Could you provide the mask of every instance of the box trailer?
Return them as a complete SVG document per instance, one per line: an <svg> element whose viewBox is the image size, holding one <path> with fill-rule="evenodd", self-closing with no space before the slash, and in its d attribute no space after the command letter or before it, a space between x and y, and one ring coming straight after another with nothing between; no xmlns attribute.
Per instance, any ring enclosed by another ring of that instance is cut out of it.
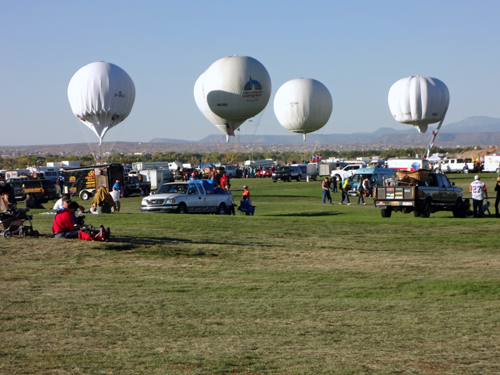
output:
<svg viewBox="0 0 500 375"><path fill-rule="evenodd" d="M484 157L484 165L483 172L500 172L500 156L498 155L487 155L485 156Z"/></svg>
<svg viewBox="0 0 500 375"><path fill-rule="evenodd" d="M95 195L96 187L106 186L108 190L112 187L116 180L119 180L122 185L124 184L124 169L122 164L103 164L76 168L63 168L64 184L64 191L69 193L72 196L78 196L83 200L87 200Z"/></svg>

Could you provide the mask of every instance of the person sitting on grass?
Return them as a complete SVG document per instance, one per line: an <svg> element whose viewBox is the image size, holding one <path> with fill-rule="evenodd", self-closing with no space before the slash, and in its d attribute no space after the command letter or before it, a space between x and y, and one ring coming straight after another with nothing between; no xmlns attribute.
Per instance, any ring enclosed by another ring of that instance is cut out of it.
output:
<svg viewBox="0 0 500 375"><path fill-rule="evenodd" d="M68 202L67 207L58 212L54 220L52 229L55 236L55 238L78 238L78 234L80 229L80 225L75 224L74 217L75 212L77 211L79 207L78 203L74 202Z"/></svg>

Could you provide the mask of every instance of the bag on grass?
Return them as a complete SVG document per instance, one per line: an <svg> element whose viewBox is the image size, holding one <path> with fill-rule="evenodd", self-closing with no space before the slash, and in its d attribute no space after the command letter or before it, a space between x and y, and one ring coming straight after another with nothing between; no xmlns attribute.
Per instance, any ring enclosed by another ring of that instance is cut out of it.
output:
<svg viewBox="0 0 500 375"><path fill-rule="evenodd" d="M85 231L81 230L78 235L79 240L94 241L107 241L108 239L108 234L106 230L103 229L98 231L97 230Z"/></svg>

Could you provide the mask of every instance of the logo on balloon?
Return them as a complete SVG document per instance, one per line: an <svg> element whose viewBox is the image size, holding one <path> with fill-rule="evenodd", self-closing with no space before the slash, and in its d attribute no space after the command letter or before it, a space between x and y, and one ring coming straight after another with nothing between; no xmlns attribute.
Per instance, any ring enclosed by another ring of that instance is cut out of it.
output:
<svg viewBox="0 0 500 375"><path fill-rule="evenodd" d="M262 96L262 85L257 81L252 79L250 75L249 80L245 85L244 88L244 92L242 96L243 98L247 98L247 101L257 101L258 97Z"/></svg>
<svg viewBox="0 0 500 375"><path fill-rule="evenodd" d="M125 96L126 95L121 92L117 92L119 93L114 93L116 94L113 96L118 97L124 98Z"/></svg>

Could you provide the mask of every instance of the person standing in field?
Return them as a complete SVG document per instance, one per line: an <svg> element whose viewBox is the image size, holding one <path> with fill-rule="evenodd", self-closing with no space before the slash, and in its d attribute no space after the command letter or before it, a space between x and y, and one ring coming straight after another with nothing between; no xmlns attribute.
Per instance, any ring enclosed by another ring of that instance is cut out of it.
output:
<svg viewBox="0 0 500 375"><path fill-rule="evenodd" d="M113 187L113 189L111 193L110 194L116 206L113 210L115 212L119 212L120 210L120 197L121 195L119 190L117 187Z"/></svg>
<svg viewBox="0 0 500 375"><path fill-rule="evenodd" d="M332 203L332 201L330 193L330 183L328 177L325 177L325 178L322 183L322 200L323 204L326 204L326 199L328 199L328 201L331 205Z"/></svg>
<svg viewBox="0 0 500 375"><path fill-rule="evenodd" d="M487 190L485 184L480 180L480 176L476 175L473 182L470 185L469 190L471 194L473 201L473 207L474 217L478 218L483 216L483 201L485 196L487 196Z"/></svg>
<svg viewBox="0 0 500 375"><path fill-rule="evenodd" d="M349 177L342 183L341 188L342 198L340 204L342 205L345 199L347 201L347 205L350 205L350 201L347 192L350 188L349 182L351 181L351 178Z"/></svg>
<svg viewBox="0 0 500 375"><path fill-rule="evenodd" d="M500 194L500 176L498 177L497 178L497 182L495 186L496 195L495 206L495 214L496 218L499 218L500 216L499 212Z"/></svg>
<svg viewBox="0 0 500 375"><path fill-rule="evenodd" d="M337 179L335 175L331 177L331 187L332 193L337 193Z"/></svg>

